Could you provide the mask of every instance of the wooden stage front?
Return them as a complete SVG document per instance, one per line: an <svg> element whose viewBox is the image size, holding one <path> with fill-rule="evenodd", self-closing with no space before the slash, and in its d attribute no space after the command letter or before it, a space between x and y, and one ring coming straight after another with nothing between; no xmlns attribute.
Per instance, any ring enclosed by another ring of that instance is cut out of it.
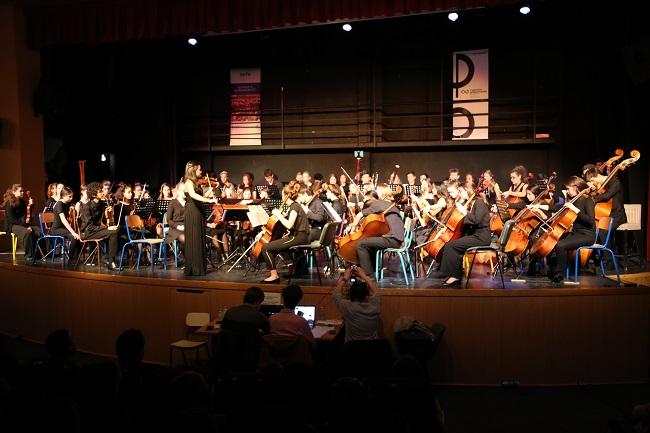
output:
<svg viewBox="0 0 650 433"><path fill-rule="evenodd" d="M392 339L394 320L401 316L411 316L425 323L441 322L448 328L431 368L436 383L496 385L506 381L517 381L523 385L544 384L629 383L647 382L649 369L650 287L618 287L611 281L596 277L582 277L580 286L550 287L545 278L523 284L508 282L505 290L485 276L475 278L469 289L454 290L438 288L440 280L417 280L414 287L404 287L402 278L390 277L381 283L383 335ZM79 350L112 355L116 336L125 329L134 327L143 331L146 337L145 359L167 363L169 342L185 337L185 313L196 311L215 313L222 307L240 303L245 290L252 285L258 285L268 292L279 292L283 286L258 284L265 273L244 276L243 271L213 272L203 279L185 278L180 270L156 270L152 275L148 267L119 273L111 271L98 272L88 266L81 271L66 270L59 264L51 265L40 262L33 266L12 262L10 256L3 255L0 261L0 332L42 342L50 331L65 327L72 331ZM321 287L315 275L309 279L294 280L305 292L302 304L317 304L319 313L327 319L340 317L330 296L332 281L324 281Z"/></svg>

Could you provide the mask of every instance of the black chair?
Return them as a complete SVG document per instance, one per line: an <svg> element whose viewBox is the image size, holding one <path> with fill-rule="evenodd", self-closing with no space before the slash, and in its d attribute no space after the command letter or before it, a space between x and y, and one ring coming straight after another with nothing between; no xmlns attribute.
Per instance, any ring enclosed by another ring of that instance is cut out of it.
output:
<svg viewBox="0 0 650 433"><path fill-rule="evenodd" d="M319 239L314 241L309 244L301 245L297 245L290 248L293 252L301 252L305 250L309 253L309 258L315 262L320 285L321 283L322 285L320 269L314 254L318 251L326 251L330 254L328 249L333 245L335 238L341 222L328 222L323 227ZM331 257L328 258L331 263Z"/></svg>
<svg viewBox="0 0 650 433"><path fill-rule="evenodd" d="M240 332L229 330L222 330L213 337L212 345L214 373L218 376L234 372L253 372L257 370L261 341L261 337L258 332Z"/></svg>
<svg viewBox="0 0 650 433"><path fill-rule="evenodd" d="M445 325L440 323L435 323L430 330L433 334L434 338L432 338L428 335L415 329L409 329L395 333L395 341L398 353L411 355L420 361L424 363L434 356L437 351L446 329Z"/></svg>
<svg viewBox="0 0 650 433"><path fill-rule="evenodd" d="M342 367L344 375L362 378L369 377L382 377L390 375L391 370L394 359L391 344L387 339L378 339L376 340L358 340L350 341L344 344L342 354Z"/></svg>

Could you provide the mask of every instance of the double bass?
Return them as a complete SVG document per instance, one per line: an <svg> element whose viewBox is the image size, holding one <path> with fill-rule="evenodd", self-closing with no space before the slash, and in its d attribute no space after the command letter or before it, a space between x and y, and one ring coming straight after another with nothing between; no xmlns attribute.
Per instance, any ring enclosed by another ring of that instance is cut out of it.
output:
<svg viewBox="0 0 650 433"><path fill-rule="evenodd" d="M629 166L637 162L640 158L640 152L636 150L632 150L630 153L631 158L626 159L612 169L609 169L609 173L604 181L593 189L593 194L600 194L605 192L605 187L617 174L619 170L624 170ZM603 202L596 203L595 208L595 220L597 226L603 217L604 218L609 217L611 214L613 202L613 197ZM580 265L585 267L592 252L591 249L580 250ZM616 161L621 158L621 149L616 149L616 155L604 163L601 167L606 166L610 167Z"/></svg>

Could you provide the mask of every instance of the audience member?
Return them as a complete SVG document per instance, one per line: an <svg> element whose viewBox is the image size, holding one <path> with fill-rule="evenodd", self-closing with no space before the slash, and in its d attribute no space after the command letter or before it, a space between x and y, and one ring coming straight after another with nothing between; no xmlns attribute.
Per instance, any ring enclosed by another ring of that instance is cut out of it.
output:
<svg viewBox="0 0 650 433"><path fill-rule="evenodd" d="M360 266L354 269L348 268L340 278L332 295L333 299L343 317L345 324L345 341L360 340L371 340L379 338L378 331L379 317L381 310L381 295L377 292L375 283L364 271ZM349 291L349 299L344 298L342 291L348 281L352 282Z"/></svg>
<svg viewBox="0 0 650 433"><path fill-rule="evenodd" d="M270 322L271 334L290 336L304 336L312 346L315 346L315 340L307 321L304 317L299 316L294 313L296 307L302 298L303 294L301 288L297 285L289 285L282 290L283 309L279 312L270 317L269 322Z"/></svg>
<svg viewBox="0 0 650 433"><path fill-rule="evenodd" d="M265 297L264 292L259 287L250 287L246 292L243 298L243 304L228 309L222 321L221 328L224 330L229 330L241 332L253 331L254 332L261 332L265 334L270 332L270 326L267 318L259 309Z"/></svg>

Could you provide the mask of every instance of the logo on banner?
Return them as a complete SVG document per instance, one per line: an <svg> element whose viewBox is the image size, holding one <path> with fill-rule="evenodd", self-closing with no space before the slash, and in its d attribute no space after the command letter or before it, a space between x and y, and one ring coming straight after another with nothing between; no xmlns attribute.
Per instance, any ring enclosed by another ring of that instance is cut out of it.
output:
<svg viewBox="0 0 650 433"><path fill-rule="evenodd" d="M231 88L231 109L230 146L245 145L261 145L261 121L260 116L261 94L261 72L259 68L251 69L233 69L230 74Z"/></svg>
<svg viewBox="0 0 650 433"><path fill-rule="evenodd" d="M489 66L488 49L475 51L453 52L453 58L452 89L453 93L452 126L452 140L488 139L489 97Z"/></svg>

